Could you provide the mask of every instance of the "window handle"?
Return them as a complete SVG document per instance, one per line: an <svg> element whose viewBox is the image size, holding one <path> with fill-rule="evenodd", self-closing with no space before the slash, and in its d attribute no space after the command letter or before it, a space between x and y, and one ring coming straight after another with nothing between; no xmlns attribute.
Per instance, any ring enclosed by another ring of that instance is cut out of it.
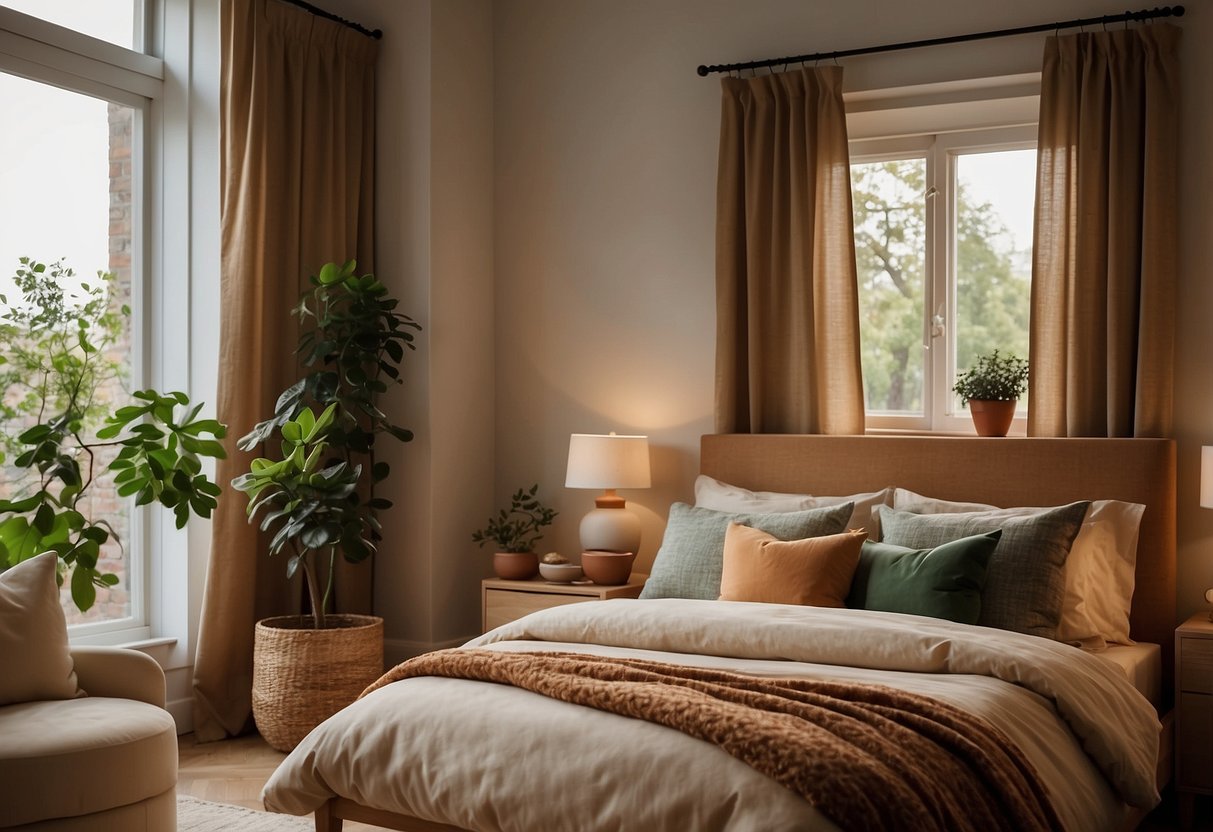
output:
<svg viewBox="0 0 1213 832"><path fill-rule="evenodd" d="M936 313L931 320L931 339L942 337L946 332L946 323L942 314Z"/></svg>

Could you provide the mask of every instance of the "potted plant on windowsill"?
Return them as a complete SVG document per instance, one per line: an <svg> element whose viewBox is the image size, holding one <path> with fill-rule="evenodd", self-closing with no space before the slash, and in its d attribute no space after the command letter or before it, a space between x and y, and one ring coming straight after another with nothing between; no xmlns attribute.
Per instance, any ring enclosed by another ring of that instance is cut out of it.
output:
<svg viewBox="0 0 1213 832"><path fill-rule="evenodd" d="M537 498L538 485L534 484L529 490L520 488L512 495L510 509L500 509L497 515L490 517L485 528L474 532L471 539L482 546L491 541L497 545L493 560L494 573L501 579L526 580L538 573L538 557L534 548L542 536L542 530L553 522L558 513L542 505Z"/></svg>
<svg viewBox="0 0 1213 832"><path fill-rule="evenodd" d="M991 354L980 356L971 368L959 374L953 388L970 410L978 436L1005 437L1011 426L1019 398L1026 392L1029 376L1028 362L1011 354L1003 356L995 349Z"/></svg>
<svg viewBox="0 0 1213 832"><path fill-rule="evenodd" d="M233 487L248 494L250 523L259 519L261 529L275 532L268 547L270 556L285 554L288 579L301 569L309 598L310 615L269 618L257 623L254 651L253 712L257 726L271 747L288 752L316 725L349 703L383 672L383 620L375 616L337 615L329 611L337 557L356 564L372 556L380 539L379 512L391 508L391 501L375 496L373 488L390 474L390 464L375 457L377 438L384 433L402 442L411 441L412 433L396 424L376 404L376 396L387 391L389 382L401 383L399 367L406 349L412 349L417 322L396 311L397 303L373 275L356 275L354 260L341 265L325 264L295 311L309 326L300 336L298 352L309 372L279 396L273 417L259 424L237 444L249 451L277 437L279 453L252 460L249 472L233 480Z"/></svg>
<svg viewBox="0 0 1213 832"><path fill-rule="evenodd" d="M59 580L68 580L73 603L83 613L95 605L99 594L120 585L119 575L105 570L104 555L122 544L114 522L91 508L92 499L133 497L136 507L156 503L173 511L179 529L194 515L209 517L221 491L202 471L201 457L223 457L224 426L212 419L198 419L202 404L191 406L187 394L138 390L128 399L123 391L125 365L121 358L130 309L113 301L112 274L100 273L95 280L82 280L59 260L48 265L23 256L13 279L20 298L0 297L0 463L14 455L5 478L6 498L0 500L0 571L48 550L60 556Z"/></svg>

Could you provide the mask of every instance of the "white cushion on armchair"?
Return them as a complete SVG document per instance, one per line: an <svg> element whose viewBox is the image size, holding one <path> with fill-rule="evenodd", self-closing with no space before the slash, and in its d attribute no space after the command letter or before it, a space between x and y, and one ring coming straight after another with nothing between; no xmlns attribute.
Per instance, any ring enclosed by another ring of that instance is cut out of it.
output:
<svg viewBox="0 0 1213 832"><path fill-rule="evenodd" d="M0 706L0 829L45 832L64 830L174 832L176 825L177 744L175 723L165 709L165 678L158 664L145 654L120 648L84 647L69 650L54 577L54 554L36 557L0 574L0 668L15 668L22 678L0 683L25 701ZM49 661L29 648L34 643L49 654ZM31 691L45 695L43 699L26 699Z"/></svg>

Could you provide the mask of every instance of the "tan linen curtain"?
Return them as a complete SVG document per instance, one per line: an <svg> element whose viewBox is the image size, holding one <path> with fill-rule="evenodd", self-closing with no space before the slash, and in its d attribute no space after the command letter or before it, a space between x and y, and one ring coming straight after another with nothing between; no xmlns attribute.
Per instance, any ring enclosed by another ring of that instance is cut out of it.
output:
<svg viewBox="0 0 1213 832"><path fill-rule="evenodd" d="M1173 321L1175 312L1179 77L1179 28L1159 23L1142 28L1049 38L1045 48L1039 129L1037 194L1031 313L1029 434L1040 436L1169 436L1172 422Z"/></svg>
<svg viewBox="0 0 1213 832"><path fill-rule="evenodd" d="M848 148L840 66L742 78L723 78L716 239L717 300L716 431L722 433L862 433L865 425L860 359L858 303Z"/></svg>
<svg viewBox="0 0 1213 832"><path fill-rule="evenodd" d="M228 459L218 465L217 481L224 485L246 469L251 455L235 450L235 439L272 413L277 395L300 375L294 356L299 323L289 314L307 281L326 262L356 258L362 271L372 270L373 241L374 65L378 43L352 29L275 0L223 0L221 13L222 55L221 146L221 297L218 417L229 425ZM254 622L262 617L298 611L299 587L286 582L284 561L267 557L264 538L245 521L245 496L227 488L213 520L213 538L195 667L195 733L203 741L241 732L249 721ZM370 564L364 563L338 574L337 606L345 612L368 612L371 604Z"/></svg>

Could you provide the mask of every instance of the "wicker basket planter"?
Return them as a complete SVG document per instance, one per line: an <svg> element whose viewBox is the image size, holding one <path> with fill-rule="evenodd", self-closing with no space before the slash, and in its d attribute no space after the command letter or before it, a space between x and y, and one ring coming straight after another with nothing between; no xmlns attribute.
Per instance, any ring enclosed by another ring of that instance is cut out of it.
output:
<svg viewBox="0 0 1213 832"><path fill-rule="evenodd" d="M383 621L380 617L353 615L328 615L326 629L313 629L311 616L287 616L264 619L256 624L252 697L253 715L258 730L271 747L288 753L317 725L356 699L359 694L383 673Z"/></svg>

